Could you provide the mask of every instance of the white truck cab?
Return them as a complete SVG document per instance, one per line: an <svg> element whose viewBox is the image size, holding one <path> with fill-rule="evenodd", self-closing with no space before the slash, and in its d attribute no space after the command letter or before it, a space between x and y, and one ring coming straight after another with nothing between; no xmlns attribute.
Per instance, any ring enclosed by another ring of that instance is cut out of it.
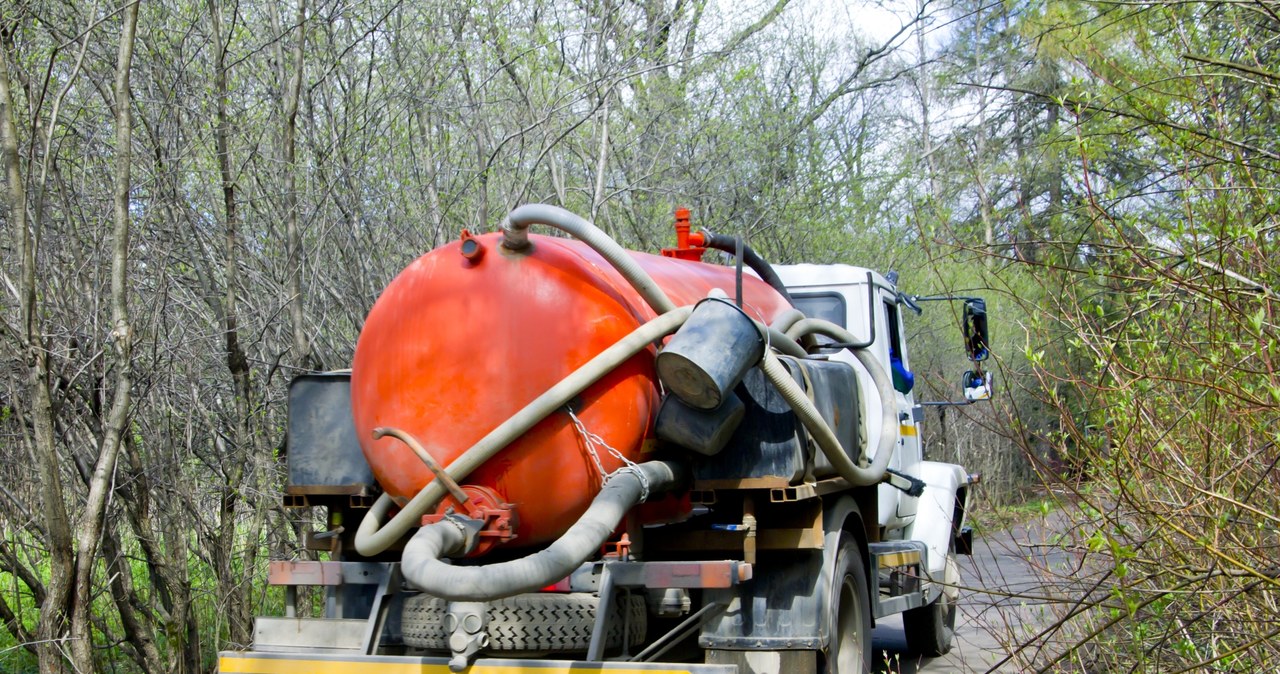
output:
<svg viewBox="0 0 1280 674"><path fill-rule="evenodd" d="M894 372L896 399L890 403L898 412L900 438L897 450L889 465L891 469L918 478L923 451L918 425L922 417L922 408L915 404L909 349L905 339L897 288L880 274L865 268L848 265L775 265L775 270L788 289L798 309L809 316L836 323L864 341L872 342L868 349L887 370ZM918 507L918 499L888 484L879 486L879 522L886 538L897 538L904 529L914 521ZM830 359L849 363L857 371L861 390L867 392L861 403L868 437L877 438L881 431L881 417L872 411L880 409L881 402L870 375L846 349L831 351Z"/></svg>
<svg viewBox="0 0 1280 674"><path fill-rule="evenodd" d="M888 482L878 486L877 515L883 541L923 541L929 548L928 574L955 600L957 575L954 548L965 526L968 486L977 479L959 465L924 460L922 431L923 407L917 403L909 348L903 323L903 309L919 310L914 298L902 294L891 280L870 269L848 265L775 265L773 269L789 291L796 307L809 316L836 323L869 345L865 347L894 377L895 400L890 403L898 413L899 443L889 464L890 470L924 482L927 489L918 497ZM882 405L870 374L847 349L832 349L828 358L848 363L855 368L864 397L861 401L867 437L879 437L882 419L872 412ZM985 304L974 298L935 297L929 299L965 301L965 342L972 361L979 362L986 356ZM964 373L965 400L953 404L965 404L991 398L991 376L980 369ZM864 444L874 453L874 443Z"/></svg>

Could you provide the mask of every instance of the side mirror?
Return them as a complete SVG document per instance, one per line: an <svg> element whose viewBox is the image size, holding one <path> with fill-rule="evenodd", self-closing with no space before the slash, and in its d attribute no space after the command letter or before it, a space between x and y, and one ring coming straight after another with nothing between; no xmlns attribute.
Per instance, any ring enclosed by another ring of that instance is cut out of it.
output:
<svg viewBox="0 0 1280 674"><path fill-rule="evenodd" d="M975 371L964 372L962 386L964 397L967 401L972 402L991 399L993 392L993 380L991 372Z"/></svg>
<svg viewBox="0 0 1280 674"><path fill-rule="evenodd" d="M989 355L989 334L985 301L977 298L965 299L963 306L963 334L967 353L970 360L976 362L980 362L987 359Z"/></svg>
<svg viewBox="0 0 1280 674"><path fill-rule="evenodd" d="M918 403L922 406L962 406L992 399L994 390L992 374L983 369L981 362L988 359L990 355L990 343L986 304L984 299L975 297L946 295L926 296L926 297L900 295L900 300L913 309L918 310L919 302L934 301L962 301L962 334L967 357L971 361L976 364L971 370L964 372L961 384L964 400L946 401L929 401Z"/></svg>

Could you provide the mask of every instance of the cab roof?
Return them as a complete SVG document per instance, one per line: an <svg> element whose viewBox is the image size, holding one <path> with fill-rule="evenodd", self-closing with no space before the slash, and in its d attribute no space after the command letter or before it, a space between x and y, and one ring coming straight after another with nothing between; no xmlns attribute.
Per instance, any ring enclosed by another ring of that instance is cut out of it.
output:
<svg viewBox="0 0 1280 674"><path fill-rule="evenodd" d="M797 288L840 285L858 285L865 284L869 272L872 276L873 284L893 289L882 274L866 268L844 264L827 264L823 265L806 263L793 265L773 265L773 268L787 288Z"/></svg>

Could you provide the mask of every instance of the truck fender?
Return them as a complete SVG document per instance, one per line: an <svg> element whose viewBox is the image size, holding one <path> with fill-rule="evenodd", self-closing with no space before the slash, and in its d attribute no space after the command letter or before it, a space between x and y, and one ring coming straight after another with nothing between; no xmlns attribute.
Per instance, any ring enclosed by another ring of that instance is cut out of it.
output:
<svg viewBox="0 0 1280 674"><path fill-rule="evenodd" d="M828 572L835 567L841 530L851 532L857 540L863 556L864 568L871 569L867 548L869 523L863 514L864 508L850 495L843 495L833 501L825 505L823 515L824 540L823 561L824 571ZM824 573L824 581L828 585L823 590L829 590L830 582L829 573ZM877 587L870 582L875 579L869 578L869 587Z"/></svg>
<svg viewBox="0 0 1280 674"><path fill-rule="evenodd" d="M828 600L831 595L840 540L842 532L850 532L858 542L858 547L862 557L863 568L868 571L871 567L868 553L866 523L862 509L854 498L846 494L825 505L823 515L824 543L822 569L817 595L822 616L830 609ZM826 630L822 638L823 648L827 646L832 635ZM868 576L866 588L877 588L876 579ZM866 600L874 601L874 591Z"/></svg>
<svg viewBox="0 0 1280 674"><path fill-rule="evenodd" d="M945 575L947 554L955 536L963 525L967 508L968 490L968 476L965 470L958 465L938 462L925 461L918 464L919 476L926 484L923 494L919 497L916 519L906 530L906 539L924 542L928 548L928 571L931 578L942 579Z"/></svg>

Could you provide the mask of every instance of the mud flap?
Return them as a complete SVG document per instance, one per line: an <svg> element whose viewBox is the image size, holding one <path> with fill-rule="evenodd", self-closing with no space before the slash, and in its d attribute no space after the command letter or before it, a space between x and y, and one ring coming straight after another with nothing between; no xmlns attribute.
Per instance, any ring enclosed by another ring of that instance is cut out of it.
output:
<svg viewBox="0 0 1280 674"><path fill-rule="evenodd" d="M725 589L704 591L704 601L723 603L726 609L704 625L698 644L705 649L736 650L770 650L819 649L825 646L829 630L820 618L825 610L825 590L831 582L824 572L822 550L797 552L762 552L760 562L754 566L754 577L751 582Z"/></svg>

